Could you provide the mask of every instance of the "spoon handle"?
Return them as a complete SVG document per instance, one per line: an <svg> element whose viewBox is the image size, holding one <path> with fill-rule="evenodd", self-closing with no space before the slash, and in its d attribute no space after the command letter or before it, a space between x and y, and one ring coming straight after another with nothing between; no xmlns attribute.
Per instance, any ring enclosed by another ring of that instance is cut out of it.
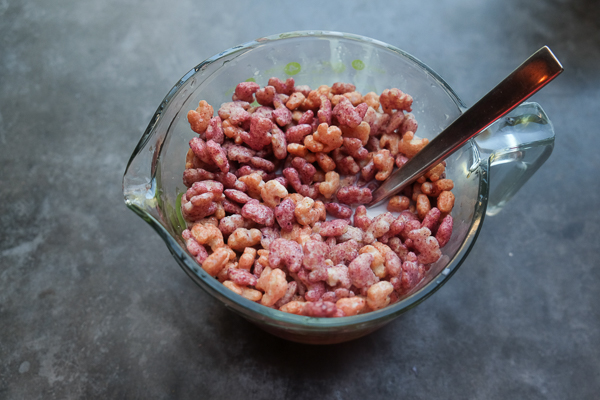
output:
<svg viewBox="0 0 600 400"><path fill-rule="evenodd" d="M373 194L373 199L369 206L374 206L397 193L406 186L414 181L429 169L445 159L461 147L470 139L478 134L494 122L508 113L551 81L563 71L563 67L548 47L544 46L530 57L482 98L454 121L402 167L394 172Z"/></svg>

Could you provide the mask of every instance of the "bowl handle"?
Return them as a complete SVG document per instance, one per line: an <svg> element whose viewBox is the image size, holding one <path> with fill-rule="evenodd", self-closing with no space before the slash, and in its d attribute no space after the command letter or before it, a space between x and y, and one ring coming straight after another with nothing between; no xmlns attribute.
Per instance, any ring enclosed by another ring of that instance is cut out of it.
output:
<svg viewBox="0 0 600 400"><path fill-rule="evenodd" d="M548 158L553 150L555 137L553 126L546 114L539 104L534 102L526 102L517 107L513 111L490 126L475 139L483 160L489 160L490 168L490 189L486 215L496 215Z"/></svg>

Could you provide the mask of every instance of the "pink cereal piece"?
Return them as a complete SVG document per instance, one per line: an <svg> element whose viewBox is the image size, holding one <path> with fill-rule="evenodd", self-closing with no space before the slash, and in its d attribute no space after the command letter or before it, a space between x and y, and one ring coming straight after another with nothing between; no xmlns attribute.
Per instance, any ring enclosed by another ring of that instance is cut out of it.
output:
<svg viewBox="0 0 600 400"><path fill-rule="evenodd" d="M369 107L369 105L368 104L363 102L363 103L358 104L355 109L361 119L361 121L363 120Z"/></svg>
<svg viewBox="0 0 600 400"><path fill-rule="evenodd" d="M349 204L347 205L356 204L366 204L371 202L372 198L372 193L370 189L366 188L360 188L356 186L348 186L340 189L337 194L337 198L340 203Z"/></svg>
<svg viewBox="0 0 600 400"><path fill-rule="evenodd" d="M261 88L256 82L241 82L236 86L235 91L235 96L234 100L239 100L251 103L254 101L253 95Z"/></svg>
<svg viewBox="0 0 600 400"><path fill-rule="evenodd" d="M306 284L307 290L304 296L307 301L315 302L319 300L326 291L325 284L323 281L317 281L319 282L310 283Z"/></svg>
<svg viewBox="0 0 600 400"><path fill-rule="evenodd" d="M402 271L401 275L400 288L399 292L404 294L408 292L418 284L419 280L419 266L417 261L417 257L413 252L409 252L407 256L407 260L402 264Z"/></svg>
<svg viewBox="0 0 600 400"><path fill-rule="evenodd" d="M255 156L256 152L246 147L237 145L231 145L227 147L227 155L230 160L239 162L240 163L245 164L249 163L251 159Z"/></svg>
<svg viewBox="0 0 600 400"><path fill-rule="evenodd" d="M354 226L366 231L371 224L371 220L367 215L366 207L362 205L361 205L356 208L354 216Z"/></svg>
<svg viewBox="0 0 600 400"><path fill-rule="evenodd" d="M287 141L284 132L276 126L273 126L272 133L271 141L274 155L277 159L281 160L287 158Z"/></svg>
<svg viewBox="0 0 600 400"><path fill-rule="evenodd" d="M400 110L401 111L396 111L392 113L390 117L386 127L384 128L384 132L387 134L391 134L401 126L405 118L405 116L404 112Z"/></svg>
<svg viewBox="0 0 600 400"><path fill-rule="evenodd" d="M379 280L371 268L371 264L374 258L374 256L370 253L363 253L354 259L348 266L349 274L352 284L359 288L367 288L379 281Z"/></svg>
<svg viewBox="0 0 600 400"><path fill-rule="evenodd" d="M260 229L262 235L261 242L261 246L265 249L269 249L271 243L275 240L279 238L280 238L280 234L279 229L272 227L264 227Z"/></svg>
<svg viewBox="0 0 600 400"><path fill-rule="evenodd" d="M240 214L241 212L241 207L226 199L223 199L222 204L224 209L226 213L233 214Z"/></svg>
<svg viewBox="0 0 600 400"><path fill-rule="evenodd" d="M399 129L399 133L402 135L408 131L410 131L414 133L416 133L418 126L418 124L413 114L409 113L410 114L406 114L403 122Z"/></svg>
<svg viewBox="0 0 600 400"><path fill-rule="evenodd" d="M275 169L275 165L270 161L263 158L257 157L252 157L250 160L250 165L255 168L262 170L268 173L273 172Z"/></svg>
<svg viewBox="0 0 600 400"><path fill-rule="evenodd" d="M408 239L412 239L414 248L419 252L418 259L419 262L425 264L429 264L438 260L441 256L441 252L438 241L431 235L431 231L426 228L414 229L408 233Z"/></svg>
<svg viewBox="0 0 600 400"><path fill-rule="evenodd" d="M398 168L402 168L408 161L409 160L408 157L404 156L404 155L400 153L396 156L395 163Z"/></svg>
<svg viewBox="0 0 600 400"><path fill-rule="evenodd" d="M273 127L273 124L270 119L258 116L253 116L250 120L250 131L241 133L242 141L254 150L262 150L267 145L271 143L271 137L270 132Z"/></svg>
<svg viewBox="0 0 600 400"><path fill-rule="evenodd" d="M236 186L237 178L233 173L229 172L218 172L214 174L214 180L219 182L227 189L235 188Z"/></svg>
<svg viewBox="0 0 600 400"><path fill-rule="evenodd" d="M339 236L345 233L348 229L349 221L344 219L334 219L336 220L327 221L322 223L320 232L321 236L330 237L334 237Z"/></svg>
<svg viewBox="0 0 600 400"><path fill-rule="evenodd" d="M359 246L357 240L351 239L347 241L336 245L332 247L329 253L329 258L335 265L342 264L346 264L354 260L358 255L358 250Z"/></svg>
<svg viewBox="0 0 600 400"><path fill-rule="evenodd" d="M314 176L316 172L316 168L310 163L309 163L304 159L299 157L295 157L291 163L292 167L295 168L298 173L301 180L304 185L309 185L312 183Z"/></svg>
<svg viewBox="0 0 600 400"><path fill-rule="evenodd" d="M282 127L287 125L291 123L292 121L292 112L286 107L280 107L273 111L272 114L273 118L278 125Z"/></svg>
<svg viewBox="0 0 600 400"><path fill-rule="evenodd" d="M351 128L356 128L362 121L362 119L350 101L344 97L342 97L337 105L333 109L333 115L335 115L338 121L341 125L345 125Z"/></svg>
<svg viewBox="0 0 600 400"><path fill-rule="evenodd" d="M214 195L211 193L204 193L204 194L193 196L189 201L185 202L182 201L182 213L185 218L191 221L196 221L205 217L211 215L216 211L217 207L216 203L213 202Z"/></svg>
<svg viewBox="0 0 600 400"><path fill-rule="evenodd" d="M196 182L187 190L185 194L188 199L191 199L192 197L206 193L212 193L215 199L219 199L223 192L223 186L220 182L209 180L204 181Z"/></svg>
<svg viewBox="0 0 600 400"><path fill-rule="evenodd" d="M268 226L272 226L274 222L274 214L272 210L268 207L260 204L258 200L252 199L243 206L241 215L245 218L250 219L257 223L261 225Z"/></svg>
<svg viewBox="0 0 600 400"><path fill-rule="evenodd" d="M225 196L230 199L236 202L241 204L245 204L249 202L249 201L253 199L245 193L238 190L232 189L226 189L224 192Z"/></svg>
<svg viewBox="0 0 600 400"><path fill-rule="evenodd" d="M229 170L229 163L227 159L227 155L226 153L219 144L212 140L208 140L206 146L211 157L215 165L217 165L221 171L227 173Z"/></svg>
<svg viewBox="0 0 600 400"><path fill-rule="evenodd" d="M228 268L228 278L236 284L240 286L255 286L258 280L255 276L248 271L244 269L232 268Z"/></svg>
<svg viewBox="0 0 600 400"><path fill-rule="evenodd" d="M284 82L277 77L273 77L268 80L268 85L274 87L276 92L282 94L291 95L294 91L294 85L295 83L293 78L289 78Z"/></svg>
<svg viewBox="0 0 600 400"><path fill-rule="evenodd" d="M209 125L207 129L205 134L207 140L212 140L219 144L223 144L224 140L224 135L222 125L221 118L217 116L210 119Z"/></svg>
<svg viewBox="0 0 600 400"><path fill-rule="evenodd" d="M323 94L320 98L321 102L319 109L317 113L318 123L326 123L330 126L332 122L332 117L333 113L331 101L325 96Z"/></svg>
<svg viewBox="0 0 600 400"><path fill-rule="evenodd" d="M274 123L273 111L275 110L271 107L265 106L260 106L256 108L252 114L253 115L255 115L263 117L272 120Z"/></svg>
<svg viewBox="0 0 600 400"><path fill-rule="evenodd" d="M189 145L196 157L197 157L203 162L207 164L212 164L212 159L204 141L200 137L195 137L190 140Z"/></svg>
<svg viewBox="0 0 600 400"><path fill-rule="evenodd" d="M312 126L314 118L314 112L311 110L307 110L307 111L303 113L301 118L298 121L298 125L307 124Z"/></svg>
<svg viewBox="0 0 600 400"><path fill-rule="evenodd" d="M401 272L402 262L398 255L392 251L387 251L384 255L385 261L385 265L388 276L394 277L398 276Z"/></svg>
<svg viewBox="0 0 600 400"><path fill-rule="evenodd" d="M215 176L212 172L207 171L201 168L189 168L184 171L183 176L183 181L186 186L190 187L196 182L207 180L214 180Z"/></svg>
<svg viewBox="0 0 600 400"><path fill-rule="evenodd" d="M347 137L343 139L344 147L348 153L353 159L358 160L362 160L366 159L369 155L369 151L363 147L361 139L355 138L347 138Z"/></svg>
<svg viewBox="0 0 600 400"><path fill-rule="evenodd" d="M301 269L303 256L303 251L301 246L297 242L280 238L279 238L272 241L269 246L269 253L268 257L269 265L274 268L281 268L284 266L291 272L297 272Z"/></svg>
<svg viewBox="0 0 600 400"><path fill-rule="evenodd" d="M440 249L446 245L450 239L452 233L453 227L453 217L450 215L446 215L442 220L437 231L436 236L435 236L439 244Z"/></svg>
<svg viewBox="0 0 600 400"><path fill-rule="evenodd" d="M312 133L312 126L308 124L298 124L298 125L291 127L286 131L285 135L287 143L303 143L304 137Z"/></svg>
<svg viewBox="0 0 600 400"><path fill-rule="evenodd" d="M429 229L431 232L435 232L438 225L441 214L441 213L438 208L434 207L427 212L422 222L421 227L425 227Z"/></svg>
<svg viewBox="0 0 600 400"><path fill-rule="evenodd" d="M336 298L348 297L349 293L349 289L351 286L351 279L350 279L348 267L343 264L339 264L332 267L327 268L327 277L326 282L329 286L334 287L339 287L335 290Z"/></svg>
<svg viewBox="0 0 600 400"><path fill-rule="evenodd" d="M337 82L332 85L331 89L331 93L335 95L338 94L342 94L352 92L354 92L356 89L355 85L349 83Z"/></svg>
<svg viewBox="0 0 600 400"><path fill-rule="evenodd" d="M352 209L348 206L337 203L326 203L325 206L327 212L335 218L344 219L350 218L352 215Z"/></svg>
<svg viewBox="0 0 600 400"><path fill-rule="evenodd" d="M295 204L291 199L286 198L282 200L280 204L276 208L274 213L278 223L282 229L282 231L292 231L293 227Z"/></svg>
<svg viewBox="0 0 600 400"><path fill-rule="evenodd" d="M238 214L233 215L224 217L219 222L219 229L224 236L230 235L239 228L243 228L245 224L245 220L242 216Z"/></svg>
<svg viewBox="0 0 600 400"><path fill-rule="evenodd" d="M192 236L190 229L185 229L182 233L182 237L184 238L188 252L192 255L199 264L201 265L208 256L208 254L205 247L197 242Z"/></svg>
<svg viewBox="0 0 600 400"><path fill-rule="evenodd" d="M315 301L317 302L308 301L304 307L304 315L311 317L316 317L321 318L332 317L336 314L337 310L335 303L327 301Z"/></svg>
<svg viewBox="0 0 600 400"><path fill-rule="evenodd" d="M272 106L275 93L276 92L275 87L271 86L267 86L265 87L260 89L255 93L256 101L263 106Z"/></svg>
<svg viewBox="0 0 600 400"><path fill-rule="evenodd" d="M234 125L240 125L246 122L250 119L250 114L246 111L249 107L249 103L240 101L231 102L222 104L218 112L219 117L223 120L229 119L230 122Z"/></svg>
<svg viewBox="0 0 600 400"><path fill-rule="evenodd" d="M312 89L307 85L299 85L294 87L294 92L298 92L303 94L306 98Z"/></svg>
<svg viewBox="0 0 600 400"><path fill-rule="evenodd" d="M406 246L401 242L400 238L396 237L391 237L393 238L390 238L387 244L392 250L393 252L397 254L399 258L403 261L405 260L408 253L409 252Z"/></svg>

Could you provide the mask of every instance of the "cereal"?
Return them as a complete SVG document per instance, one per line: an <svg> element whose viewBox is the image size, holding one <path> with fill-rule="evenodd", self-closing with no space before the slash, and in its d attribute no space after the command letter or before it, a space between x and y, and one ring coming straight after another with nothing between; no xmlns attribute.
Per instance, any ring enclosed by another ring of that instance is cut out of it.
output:
<svg viewBox="0 0 600 400"><path fill-rule="evenodd" d="M396 88L362 94L353 83L336 82L331 86L323 85L314 90L305 85L296 85L292 77L284 81L274 76L264 88L254 82L242 82L236 86L231 101L221 104L215 117L213 106L204 101L188 113L188 121L196 136L190 139L183 176L186 191L181 197L181 212L190 227L181 232L186 248L203 269L229 289L248 300L289 313L320 318L352 316L381 309L409 294L420 282L452 236L453 220L450 214L454 205L453 182L446 177L446 163L441 161L400 194L391 198L387 206L388 211L369 219L365 207L372 199L372 191L425 146L429 140L415 136L418 125L412 111L413 97Z"/></svg>

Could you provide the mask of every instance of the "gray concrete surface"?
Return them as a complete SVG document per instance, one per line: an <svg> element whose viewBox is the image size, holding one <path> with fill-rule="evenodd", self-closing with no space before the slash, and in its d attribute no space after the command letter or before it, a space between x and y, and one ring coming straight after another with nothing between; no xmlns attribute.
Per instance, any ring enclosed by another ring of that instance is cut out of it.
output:
<svg viewBox="0 0 600 400"><path fill-rule="evenodd" d="M600 140L600 8L594 0L393 2L373 1L324 2L209 1L28 1L0 0L0 399L140 398L361 399L398 398L421 399L596 399L600 390L600 269L598 264L600 225L598 180ZM306 29L336 30L365 35L396 45L417 56L441 74L470 105L537 48L549 44L567 71L554 83L535 96L554 122L557 138L552 158L496 218L488 218L472 254L451 281L430 299L380 331L356 341L325 347L305 346L270 337L220 305L186 278L154 231L122 204L121 179L127 160L156 107L173 84L194 65L224 49L269 34Z"/></svg>

